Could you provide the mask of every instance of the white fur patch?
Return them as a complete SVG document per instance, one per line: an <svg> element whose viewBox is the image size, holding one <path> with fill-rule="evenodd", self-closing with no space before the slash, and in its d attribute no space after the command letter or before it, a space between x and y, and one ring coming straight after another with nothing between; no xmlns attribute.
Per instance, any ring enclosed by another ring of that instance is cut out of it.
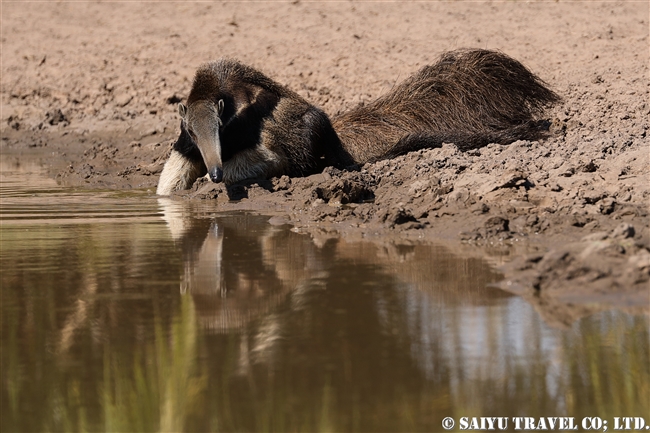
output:
<svg viewBox="0 0 650 433"><path fill-rule="evenodd" d="M173 149L169 158L164 167L160 177L156 193L159 195L170 195L173 191L188 189L202 173L202 165L194 163Z"/></svg>

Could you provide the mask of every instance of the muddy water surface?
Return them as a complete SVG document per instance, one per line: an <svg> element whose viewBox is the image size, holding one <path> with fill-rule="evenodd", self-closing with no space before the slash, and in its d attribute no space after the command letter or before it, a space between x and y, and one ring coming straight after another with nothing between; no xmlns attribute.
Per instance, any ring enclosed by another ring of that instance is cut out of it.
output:
<svg viewBox="0 0 650 433"><path fill-rule="evenodd" d="M11 158L3 158L0 220L2 408L2 431L272 431L440 431L443 417L480 416L598 416L612 423L612 417L645 415L650 404L649 323L647 316L630 316L613 310L585 318L566 329L549 328L524 300L488 286L501 278L485 261L458 257L443 247L407 242L353 242L342 238L316 243L311 237L268 223L268 218L247 214L217 214L211 204L159 199L145 191L122 192L70 190L42 177L37 163L26 166Z"/></svg>

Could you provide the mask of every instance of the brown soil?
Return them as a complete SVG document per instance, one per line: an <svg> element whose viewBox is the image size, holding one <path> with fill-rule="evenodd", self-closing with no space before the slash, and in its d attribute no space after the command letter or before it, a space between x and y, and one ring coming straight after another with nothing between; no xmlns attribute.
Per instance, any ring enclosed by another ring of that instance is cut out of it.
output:
<svg viewBox="0 0 650 433"><path fill-rule="evenodd" d="M505 276L502 288L527 296L550 319L566 324L575 316L614 306L648 313L650 265L648 202L650 195L649 162L648 2L367 3L363 2L304 3L299 0L289 3L2 3L2 154L46 155L52 174L63 183L93 187L153 189L179 127L175 105L187 96L198 64L220 57L234 57L259 69L333 115L373 99L446 50L462 47L496 48L525 63L565 99L548 113L554 136L542 142L521 142L463 153L450 144L343 172L333 169L305 178L281 178L226 187L201 180L177 199L214 199L218 210L247 209L276 215L274 223L288 222L316 237L338 236L395 237L442 241L464 241L463 254L500 256Z"/></svg>

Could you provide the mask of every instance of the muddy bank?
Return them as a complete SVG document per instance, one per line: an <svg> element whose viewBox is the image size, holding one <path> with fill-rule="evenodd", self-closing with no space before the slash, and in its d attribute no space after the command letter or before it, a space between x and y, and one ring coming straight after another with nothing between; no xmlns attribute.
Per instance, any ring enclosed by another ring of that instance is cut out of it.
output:
<svg viewBox="0 0 650 433"><path fill-rule="evenodd" d="M343 171L333 169L305 178L282 178L254 181L227 187L200 180L190 190L174 195L176 200L212 200L216 210L244 209L274 215L274 223L289 223L320 238L343 235L380 239L395 237L463 243L463 253L499 256L506 278L502 287L528 297L563 324L570 320L572 305L599 305L648 310L650 266L648 208L650 196L648 127L647 26L647 3L594 4L449 4L296 3L273 6L265 4L156 4L155 9L143 4L8 4L3 6L2 121L2 156L19 162L22 155L39 155L50 167L50 174L62 183L93 188L151 188L152 193L179 126L175 106L188 95L194 70L202 61L231 56L257 67L332 115L373 99L447 49L472 46L501 50L525 63L565 99L548 113L553 135L545 141L494 145L470 152L460 152L453 144Z"/></svg>

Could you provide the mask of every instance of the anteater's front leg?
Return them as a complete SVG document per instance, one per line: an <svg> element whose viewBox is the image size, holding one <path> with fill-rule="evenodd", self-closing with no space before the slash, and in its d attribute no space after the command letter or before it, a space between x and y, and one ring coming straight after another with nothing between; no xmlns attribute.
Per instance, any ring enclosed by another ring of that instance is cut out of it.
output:
<svg viewBox="0 0 650 433"><path fill-rule="evenodd" d="M176 150L172 150L169 158L165 164L160 177L156 193L159 195L170 195L173 191L189 189L198 177L204 176L207 172L205 165L201 159L190 158L182 154Z"/></svg>

